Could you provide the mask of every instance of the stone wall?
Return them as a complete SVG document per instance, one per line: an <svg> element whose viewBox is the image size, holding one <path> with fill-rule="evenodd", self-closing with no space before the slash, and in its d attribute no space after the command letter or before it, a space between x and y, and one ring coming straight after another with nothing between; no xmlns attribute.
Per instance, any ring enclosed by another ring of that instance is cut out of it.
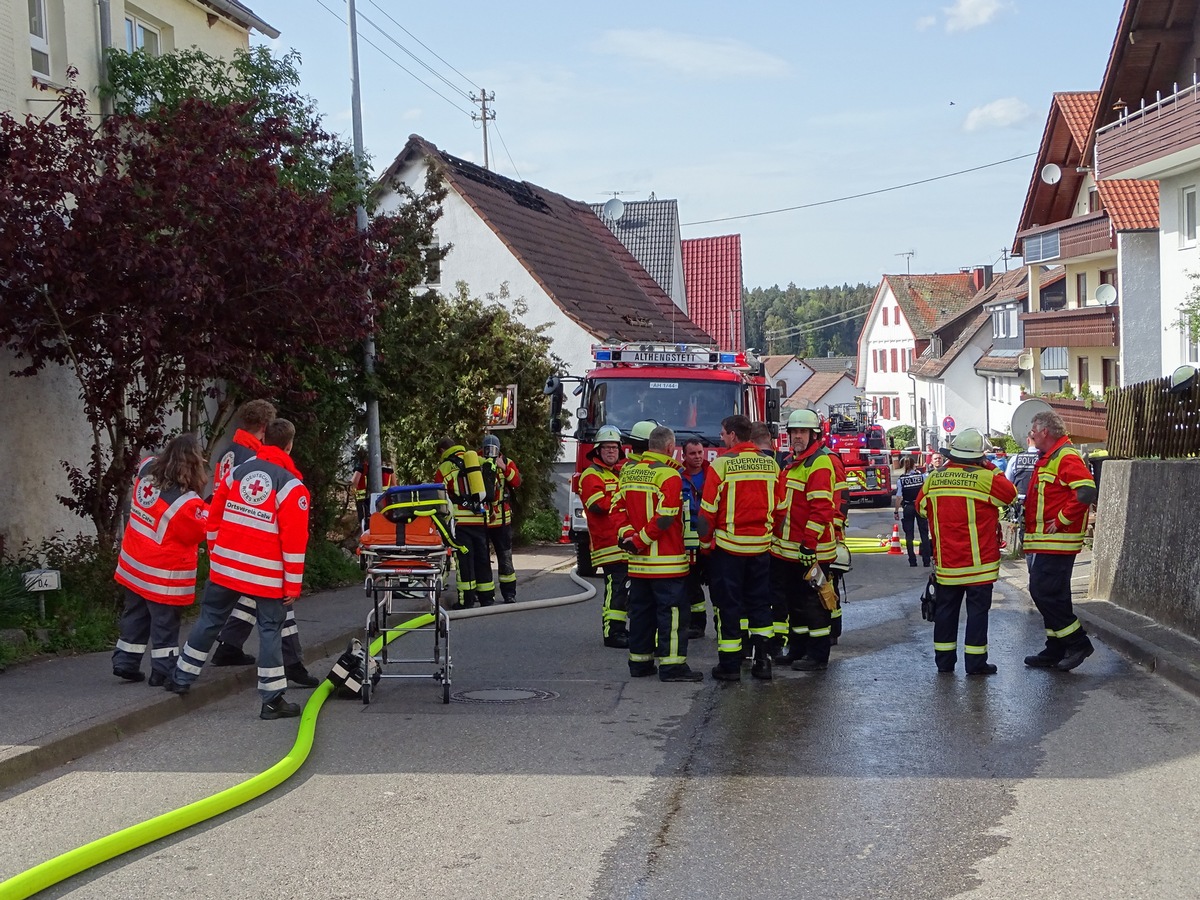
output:
<svg viewBox="0 0 1200 900"><path fill-rule="evenodd" d="M1200 460L1108 460L1103 463L1095 530L1090 597L1104 599L1200 639Z"/></svg>

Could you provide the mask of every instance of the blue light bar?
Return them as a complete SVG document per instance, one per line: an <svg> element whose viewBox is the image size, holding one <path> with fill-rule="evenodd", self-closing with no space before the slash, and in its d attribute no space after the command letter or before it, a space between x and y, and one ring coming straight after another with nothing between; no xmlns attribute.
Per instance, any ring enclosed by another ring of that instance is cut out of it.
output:
<svg viewBox="0 0 1200 900"><path fill-rule="evenodd" d="M596 350L594 353L594 357L597 362L602 361L612 361L612 350Z"/></svg>
<svg viewBox="0 0 1200 900"><path fill-rule="evenodd" d="M735 364L737 354L733 353L726 353L722 352L719 356L719 362L722 364Z"/></svg>

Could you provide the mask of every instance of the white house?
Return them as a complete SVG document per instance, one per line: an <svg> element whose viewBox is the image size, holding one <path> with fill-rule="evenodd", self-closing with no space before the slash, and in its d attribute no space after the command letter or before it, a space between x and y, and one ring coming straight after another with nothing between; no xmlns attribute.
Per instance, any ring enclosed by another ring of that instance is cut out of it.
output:
<svg viewBox="0 0 1200 900"><path fill-rule="evenodd" d="M858 391L850 375L844 371L817 372L786 398L783 404L783 420L785 424L791 411L802 409L812 409L827 417L832 405L854 403L858 395Z"/></svg>
<svg viewBox="0 0 1200 900"><path fill-rule="evenodd" d="M774 386L779 388L781 397L788 398L813 376L814 371L804 360L793 355L769 355L762 357L764 363L767 380Z"/></svg>

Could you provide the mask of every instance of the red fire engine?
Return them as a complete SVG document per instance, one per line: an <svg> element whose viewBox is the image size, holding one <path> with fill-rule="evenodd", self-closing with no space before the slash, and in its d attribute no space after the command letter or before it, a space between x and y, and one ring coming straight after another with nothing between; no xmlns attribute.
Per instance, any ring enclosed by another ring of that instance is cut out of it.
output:
<svg viewBox="0 0 1200 900"><path fill-rule="evenodd" d="M592 573L586 518L577 492L579 474L588 466L595 433L603 425L614 425L626 435L636 422L651 419L674 430L679 448L686 438L697 437L709 448L710 459L721 449L721 420L738 413L754 421L777 422L779 417L779 390L768 386L763 363L750 352L730 353L706 346L625 343L592 345L593 369L582 376L550 377L544 390L551 399L551 426L555 433L562 433L562 410L565 399L564 382L578 382L574 392L579 398L574 436L577 440L574 474L571 481L569 533L577 549L579 573Z"/></svg>
<svg viewBox="0 0 1200 900"><path fill-rule="evenodd" d="M875 422L875 411L861 398L858 402L830 405L828 418L822 420L827 446L839 454L847 470L847 480L851 483L850 500L868 500L879 506L885 506L889 503L893 488L891 482L890 458L884 429Z"/></svg>

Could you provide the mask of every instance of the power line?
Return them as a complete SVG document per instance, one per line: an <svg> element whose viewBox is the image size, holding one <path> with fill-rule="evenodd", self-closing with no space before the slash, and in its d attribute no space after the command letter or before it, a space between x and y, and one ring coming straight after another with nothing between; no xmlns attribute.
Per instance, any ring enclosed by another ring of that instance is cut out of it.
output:
<svg viewBox="0 0 1200 900"><path fill-rule="evenodd" d="M373 27L385 38L434 76L440 80L449 88L465 99L470 100L472 96L450 81L417 56L371 19L359 12L358 17Z"/></svg>
<svg viewBox="0 0 1200 900"><path fill-rule="evenodd" d="M386 10L373 0L369 0L383 15L437 59L458 75L472 87L477 87L472 80L435 52L390 15Z"/></svg>
<svg viewBox="0 0 1200 900"><path fill-rule="evenodd" d="M812 208L885 193L959 176L1034 156L1034 153L1028 153L990 163L889 187L806 204L739 215L682 223L681 227L723 222L769 215Z"/></svg>
<svg viewBox="0 0 1200 900"><path fill-rule="evenodd" d="M846 316L852 313L857 313L868 309L872 304L868 303L813 320L788 328L764 331L764 336L773 336L775 337L786 336L790 333L806 329L813 325Z"/></svg>
<svg viewBox="0 0 1200 900"><path fill-rule="evenodd" d="M523 180L508 149L503 137L494 119L493 120L493 127L495 128L497 135L500 139L503 147L508 158L518 179Z"/></svg>

